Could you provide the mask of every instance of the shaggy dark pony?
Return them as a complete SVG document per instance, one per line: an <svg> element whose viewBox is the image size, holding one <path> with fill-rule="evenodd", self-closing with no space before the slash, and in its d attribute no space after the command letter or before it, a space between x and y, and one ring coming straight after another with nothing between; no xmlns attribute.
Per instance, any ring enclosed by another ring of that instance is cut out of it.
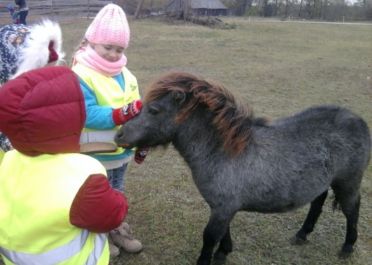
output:
<svg viewBox="0 0 372 265"><path fill-rule="evenodd" d="M204 105L207 109L216 114L212 122L220 134L223 141L223 147L230 155L236 155L242 152L250 139L250 127L254 121L252 111L246 107L237 104L232 94L227 90L217 84L212 85L203 80L196 81L186 74L180 75L177 73L172 73L162 78L150 88L145 98L145 102L151 102L163 96L168 93L179 93L183 96L186 93L188 98L183 107L176 116L175 122L179 123L183 122L200 104ZM262 118L258 121L262 122ZM192 80L195 82L190 82Z"/></svg>
<svg viewBox="0 0 372 265"><path fill-rule="evenodd" d="M118 145L126 147L152 147L172 143L190 167L195 184L211 209L211 215L203 235L203 246L197 264L202 265L210 264L215 245L220 243L213 257L216 264L224 263L228 254L232 251L232 242L230 234L230 223L236 212L241 210L268 213L283 212L295 209L311 202L310 210L300 230L296 234L292 242L299 244L307 240L307 235L312 232L330 188L334 190L335 198L347 220L346 237L340 253L342 257L349 256L357 239L357 229L360 201L360 185L363 174L369 162L371 145L369 130L366 123L359 117L348 110L337 106L322 106L310 108L295 115L268 123L263 119L256 119L251 110L238 104L232 95L223 87L187 73L170 73L155 81L146 94L143 108L140 114L122 126L115 138Z"/></svg>

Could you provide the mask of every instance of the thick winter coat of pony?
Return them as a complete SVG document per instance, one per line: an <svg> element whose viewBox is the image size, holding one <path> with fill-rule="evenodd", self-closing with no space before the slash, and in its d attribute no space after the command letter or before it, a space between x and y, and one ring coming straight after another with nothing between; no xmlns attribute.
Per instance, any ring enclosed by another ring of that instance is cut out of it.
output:
<svg viewBox="0 0 372 265"><path fill-rule="evenodd" d="M191 169L194 182L211 209L211 215L203 235L203 245L197 264L210 264L215 246L219 243L213 257L216 264L222 264L232 249L232 242L230 234L230 223L236 212L241 210L268 213L288 211L312 203L309 212L302 226L293 239L293 243L300 244L307 240L307 235L312 232L330 188L334 190L335 198L347 220L345 241L340 252L341 257L349 256L357 239L357 226L359 213L361 180L370 158L371 144L369 130L366 123L359 117L347 109L336 106L318 106L307 109L297 114L267 123L264 119L256 118L248 107L238 104L232 94L223 87L187 73L170 73L156 80L146 92L144 106L140 114L122 126L116 137L116 144L127 147L152 147L172 143Z"/></svg>

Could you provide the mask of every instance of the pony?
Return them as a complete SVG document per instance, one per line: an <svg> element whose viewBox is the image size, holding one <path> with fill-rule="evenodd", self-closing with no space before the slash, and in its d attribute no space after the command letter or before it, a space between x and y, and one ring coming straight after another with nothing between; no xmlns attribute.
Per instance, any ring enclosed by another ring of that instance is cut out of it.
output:
<svg viewBox="0 0 372 265"><path fill-rule="evenodd" d="M334 207L339 206L346 218L346 237L339 255L347 258L353 251L353 246L357 239L357 227L360 203L360 187L363 174L369 163L371 146L371 140L368 126L364 120L345 108L327 105L312 107L294 115L269 122L262 118L256 118L249 107L238 103L232 94L222 86L189 73L171 72L154 81L146 92L143 107L139 115L121 126L115 137L116 144L125 148L140 147L155 147L172 143L190 168L194 182L210 208L210 217L203 233L203 244L197 265L209 265L213 257L215 264L223 264L227 256L232 250L232 240L230 234L230 222L238 211L254 211L262 213L277 213L289 211L311 203L310 209L302 226L292 239L296 245L306 242L308 234L312 232L330 188L333 190L335 196ZM214 247L219 244L215 253Z"/></svg>

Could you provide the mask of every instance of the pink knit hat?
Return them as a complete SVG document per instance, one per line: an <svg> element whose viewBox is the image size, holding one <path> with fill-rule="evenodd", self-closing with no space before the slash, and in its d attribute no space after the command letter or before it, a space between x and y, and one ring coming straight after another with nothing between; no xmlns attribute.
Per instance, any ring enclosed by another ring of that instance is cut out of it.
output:
<svg viewBox="0 0 372 265"><path fill-rule="evenodd" d="M85 34L86 39L90 42L98 44L102 44L115 45L122 47L127 48L129 44L130 35L130 31L127 19L123 9L119 6L115 4L108 4L101 9L96 16L93 21L88 28Z"/></svg>

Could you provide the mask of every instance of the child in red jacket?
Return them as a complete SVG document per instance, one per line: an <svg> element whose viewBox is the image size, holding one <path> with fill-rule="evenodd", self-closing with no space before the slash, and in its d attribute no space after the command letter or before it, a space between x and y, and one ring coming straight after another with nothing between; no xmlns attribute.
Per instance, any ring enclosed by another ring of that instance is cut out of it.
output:
<svg viewBox="0 0 372 265"><path fill-rule="evenodd" d="M110 259L107 233L120 225L127 214L128 206L125 196L111 187L107 179L105 169L100 162L89 156L80 154L80 136L85 120L85 104L77 76L67 67L46 67L25 73L3 85L0 90L0 128L8 137L14 149L6 153L0 166L0 253L6 264L26 265L31 264L88 264L107 265Z"/></svg>

